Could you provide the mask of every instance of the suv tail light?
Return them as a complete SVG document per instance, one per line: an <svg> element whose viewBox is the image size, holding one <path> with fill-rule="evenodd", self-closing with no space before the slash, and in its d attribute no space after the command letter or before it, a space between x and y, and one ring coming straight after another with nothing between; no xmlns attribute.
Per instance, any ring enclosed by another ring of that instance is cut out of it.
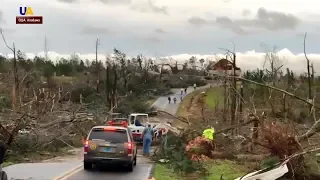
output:
<svg viewBox="0 0 320 180"><path fill-rule="evenodd" d="M89 145L89 141L87 139L84 143L84 152L87 153L88 151Z"/></svg>
<svg viewBox="0 0 320 180"><path fill-rule="evenodd" d="M134 145L133 142L128 142L127 145L128 152L128 156L131 156L133 153L133 149Z"/></svg>

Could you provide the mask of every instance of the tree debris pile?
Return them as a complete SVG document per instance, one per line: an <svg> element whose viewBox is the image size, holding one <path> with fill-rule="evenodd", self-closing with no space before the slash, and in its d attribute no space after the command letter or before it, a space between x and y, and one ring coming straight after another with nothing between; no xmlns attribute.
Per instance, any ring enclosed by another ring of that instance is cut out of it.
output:
<svg viewBox="0 0 320 180"><path fill-rule="evenodd" d="M201 160L195 161L191 160L190 156L189 155L187 151L186 153L186 148L188 141L185 141L183 137L184 132L182 135L178 136L174 134L169 131L167 135L163 138L163 141L159 147L154 151L153 159L160 162L164 162L168 163L168 165L176 171L178 172L191 173L195 172L199 173L206 173L207 171L203 164Z"/></svg>
<svg viewBox="0 0 320 180"><path fill-rule="evenodd" d="M279 123L271 122L273 123L267 123L263 126L261 127L262 137L264 144L269 150L272 155L275 155L282 159L295 153L301 151L301 148L299 144L296 140L296 134L293 130L293 128L288 125L286 125Z"/></svg>
<svg viewBox="0 0 320 180"><path fill-rule="evenodd" d="M186 152L188 156L192 161L196 161L200 160L202 161L211 159L210 158L212 153L211 153L214 149L214 145L213 141L208 139L201 136L199 136L194 139L189 141L185 149Z"/></svg>
<svg viewBox="0 0 320 180"><path fill-rule="evenodd" d="M290 125L277 122L269 122L264 124L261 128L261 137L263 141L261 145L265 147L269 150L271 156L277 157L282 161L294 154L298 153L303 151L303 150L296 138L297 134L294 132L294 128ZM294 158L291 158L288 164L290 164L289 168L289 172L286 176L299 176L304 174L305 170L304 166L305 164L303 156L299 156Z"/></svg>

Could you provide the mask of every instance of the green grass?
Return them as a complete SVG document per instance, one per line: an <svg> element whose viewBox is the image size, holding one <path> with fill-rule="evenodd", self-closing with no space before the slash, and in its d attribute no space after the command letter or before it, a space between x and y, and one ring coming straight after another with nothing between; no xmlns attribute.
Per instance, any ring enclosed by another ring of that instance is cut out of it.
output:
<svg viewBox="0 0 320 180"><path fill-rule="evenodd" d="M251 170L243 165L241 165L229 160L216 160L208 164L208 169L210 174L208 178L208 180L220 180L221 175L223 175L223 179L228 180L232 180L242 176L246 174L251 171Z"/></svg>
<svg viewBox="0 0 320 180"><path fill-rule="evenodd" d="M182 101L179 105L176 115L179 116L184 117L184 113L185 111L188 107L190 103L193 96L195 96L200 93L204 91L203 89L200 89L196 90L188 94L184 97Z"/></svg>
<svg viewBox="0 0 320 180"><path fill-rule="evenodd" d="M154 175L154 178L157 180L182 180L183 178L181 177L166 165L160 164L156 164Z"/></svg>
<svg viewBox="0 0 320 180"><path fill-rule="evenodd" d="M4 167L10 166L15 164L16 163L12 162L8 161L10 162L5 162L1 165Z"/></svg>
<svg viewBox="0 0 320 180"><path fill-rule="evenodd" d="M213 88L207 89L206 93L205 102L207 106L211 109L213 109L217 107L215 106L222 107L223 105L223 88L219 87L215 87Z"/></svg>

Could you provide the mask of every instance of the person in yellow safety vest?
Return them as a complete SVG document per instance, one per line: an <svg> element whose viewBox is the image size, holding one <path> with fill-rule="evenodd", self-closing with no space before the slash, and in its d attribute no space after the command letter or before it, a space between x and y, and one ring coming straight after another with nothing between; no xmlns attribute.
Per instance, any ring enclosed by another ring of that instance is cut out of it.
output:
<svg viewBox="0 0 320 180"><path fill-rule="evenodd" d="M204 130L203 132L203 136L208 139L213 140L214 140L214 139L215 135L214 137L215 133L214 135L215 131L213 127L211 127L209 128Z"/></svg>

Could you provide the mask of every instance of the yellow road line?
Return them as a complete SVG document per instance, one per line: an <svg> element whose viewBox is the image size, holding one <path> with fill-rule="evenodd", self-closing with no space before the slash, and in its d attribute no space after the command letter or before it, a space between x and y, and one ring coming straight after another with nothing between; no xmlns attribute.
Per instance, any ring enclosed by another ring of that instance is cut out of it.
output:
<svg viewBox="0 0 320 180"><path fill-rule="evenodd" d="M65 180L69 177L70 177L75 174L81 170L82 170L83 165L82 163L80 164L76 167L70 170L69 170L66 172L52 179L55 180Z"/></svg>

